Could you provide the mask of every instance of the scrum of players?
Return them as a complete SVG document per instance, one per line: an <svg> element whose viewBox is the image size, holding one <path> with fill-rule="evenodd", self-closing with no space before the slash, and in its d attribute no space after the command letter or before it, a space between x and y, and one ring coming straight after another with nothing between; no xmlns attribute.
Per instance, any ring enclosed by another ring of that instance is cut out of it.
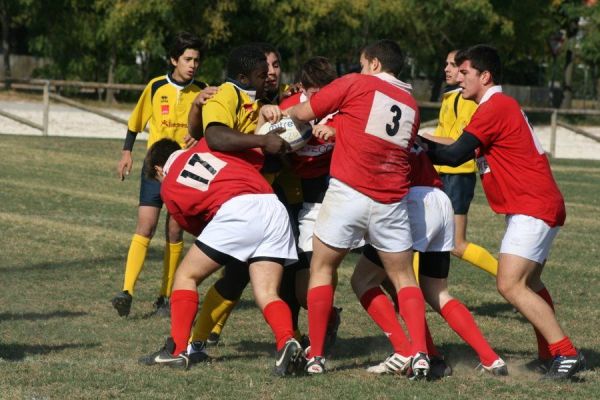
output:
<svg viewBox="0 0 600 400"><path fill-rule="evenodd" d="M567 380L586 368L584 356L577 350L556 319L551 297L540 277L553 240L566 219L564 201L553 178L547 158L516 101L501 92L501 61L495 48L481 44L453 53L450 71L461 100L474 102L473 113L453 140L437 140L435 135L418 136L421 115L409 84L397 79L405 61L399 45L391 40L380 40L363 47L359 54L360 72L337 77L334 66L324 57L312 57L301 66L295 85L280 85L280 56L276 49L263 43L243 45L230 51L224 83L217 87L198 85L188 112L186 139L157 133L144 159L143 178L159 183L158 189L171 221L197 238L175 271L169 298L172 333L161 349L139 359L140 363L187 369L195 363L210 362L207 345L220 339L221 330L248 283L252 284L255 300L273 333L276 348L275 375L324 374L327 370L326 357L335 343L341 310L333 305L338 269L348 251L361 252L350 283L361 305L389 340L393 352L380 363L366 369L371 374L399 374L413 380L436 380L453 374L450 365L435 346L424 315L427 302L477 354L479 371L497 376L509 375L508 365L490 346L467 307L449 293L447 282L455 232L453 204L434 165L456 167L475 158L484 192L493 211L506 216L506 227L497 262L497 286L501 295L533 325L538 343L536 366L544 379ZM312 137L294 153L282 136L281 119L312 126ZM201 302L196 287L219 269L223 272ZM112 301L121 316L129 313L132 297L126 290ZM308 336L302 336L297 328L300 308L307 308ZM174 68L169 83L185 88L193 79L193 73L182 82L172 78L180 60L171 58ZM265 135L256 134L265 123L274 125Z"/></svg>

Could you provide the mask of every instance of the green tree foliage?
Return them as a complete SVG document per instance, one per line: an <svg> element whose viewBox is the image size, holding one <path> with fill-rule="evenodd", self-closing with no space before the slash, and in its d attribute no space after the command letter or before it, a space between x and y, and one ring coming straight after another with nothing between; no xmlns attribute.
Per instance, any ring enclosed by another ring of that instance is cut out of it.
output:
<svg viewBox="0 0 600 400"><path fill-rule="evenodd" d="M579 51L582 59L597 66L600 61L600 19L598 7L582 7L580 1L544 0L395 0L255 0L250 2L238 0L170 0L55 0L51 2L28 0L0 0L0 4L20 3L19 21L26 26L31 37L30 48L34 53L51 59L52 63L42 72L45 76L56 78L127 82L143 82L156 74L164 72L168 44L178 31L187 30L199 34L206 43L200 77L213 82L218 81L228 52L233 46L252 41L267 41L278 47L283 54L286 70L291 72L309 56L325 55L338 64L342 72L356 65L359 49L372 40L386 38L397 40L406 51L410 65L405 74L412 78L422 77L441 84L444 57L449 50L487 42L499 48L505 62L507 82L539 84L545 75L539 66L551 60L547 43L548 36L562 26L556 9L565 9L589 22L584 27Z"/></svg>

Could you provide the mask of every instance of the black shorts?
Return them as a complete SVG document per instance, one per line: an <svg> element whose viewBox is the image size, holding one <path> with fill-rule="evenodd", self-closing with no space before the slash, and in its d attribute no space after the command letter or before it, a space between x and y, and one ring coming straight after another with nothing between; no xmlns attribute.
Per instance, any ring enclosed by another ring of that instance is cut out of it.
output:
<svg viewBox="0 0 600 400"><path fill-rule="evenodd" d="M140 190L139 199L139 206L149 206L158 208L162 208L163 202L160 195L160 191L161 185L159 181L152 179L147 179L144 173L144 168L142 167Z"/></svg>
<svg viewBox="0 0 600 400"><path fill-rule="evenodd" d="M471 173L467 174L440 174L440 177L443 183L443 191L447 194L451 201L455 215L465 215L467 214L472 200L474 196L474 191L476 183L476 173Z"/></svg>
<svg viewBox="0 0 600 400"><path fill-rule="evenodd" d="M450 252L419 252L419 275L430 277L430 278L443 279L447 278L449 273L450 259ZM363 255L370 261L382 268L384 268L376 249L369 244L368 244L363 247Z"/></svg>

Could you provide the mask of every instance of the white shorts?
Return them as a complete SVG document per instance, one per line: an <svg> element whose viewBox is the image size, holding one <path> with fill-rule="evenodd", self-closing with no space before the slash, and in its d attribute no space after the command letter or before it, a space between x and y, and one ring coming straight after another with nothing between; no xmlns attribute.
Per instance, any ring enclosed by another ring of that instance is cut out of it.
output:
<svg viewBox="0 0 600 400"><path fill-rule="evenodd" d="M398 252L407 250L412 247L412 240L406 199L396 203L386 204L377 202L336 179L332 178L327 191L315 224L314 234L323 242L336 248L349 249L358 247L363 239L364 239L377 249L386 252Z"/></svg>
<svg viewBox="0 0 600 400"><path fill-rule="evenodd" d="M500 253L516 255L536 262L542 264L547 258L553 241L559 230L559 227L551 227L542 220L529 216L516 214L506 216L507 229L504 236L501 244Z"/></svg>
<svg viewBox="0 0 600 400"><path fill-rule="evenodd" d="M314 231L315 223L321 207L321 203L310 203L304 202L298 216L299 235L298 242L298 249L302 252L313 252L312 240Z"/></svg>
<svg viewBox="0 0 600 400"><path fill-rule="evenodd" d="M413 250L421 252L440 252L451 251L454 247L454 216L452 204L447 195L441 190L437 188L422 186L416 186L411 188L407 197L407 201L409 217L413 241Z"/></svg>
<svg viewBox="0 0 600 400"><path fill-rule="evenodd" d="M202 232L198 238L201 242L218 251L231 256L243 262L255 257L269 257L297 261L296 246L287 211L283 205L274 194L249 194L234 197L223 204L214 217Z"/></svg>
<svg viewBox="0 0 600 400"><path fill-rule="evenodd" d="M299 212L298 217L299 229L298 248L300 252L313 252L313 245L312 241L317 217L322 204L320 203L312 203L304 202L302 208ZM365 245L365 241L363 240L355 247L361 247Z"/></svg>

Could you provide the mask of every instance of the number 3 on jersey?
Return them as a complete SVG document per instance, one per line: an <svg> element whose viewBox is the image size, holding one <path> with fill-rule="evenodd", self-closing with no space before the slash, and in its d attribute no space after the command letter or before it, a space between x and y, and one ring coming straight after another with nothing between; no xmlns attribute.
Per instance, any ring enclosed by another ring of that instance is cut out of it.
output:
<svg viewBox="0 0 600 400"><path fill-rule="evenodd" d="M200 191L207 191L211 182L221 169L225 167L228 164L209 153L194 153L189 158L180 174L177 178L178 183L194 188Z"/></svg>
<svg viewBox="0 0 600 400"><path fill-rule="evenodd" d="M403 148L407 148L412 137L416 114L415 110L380 92L376 91L374 97L365 132L372 135Z"/></svg>

